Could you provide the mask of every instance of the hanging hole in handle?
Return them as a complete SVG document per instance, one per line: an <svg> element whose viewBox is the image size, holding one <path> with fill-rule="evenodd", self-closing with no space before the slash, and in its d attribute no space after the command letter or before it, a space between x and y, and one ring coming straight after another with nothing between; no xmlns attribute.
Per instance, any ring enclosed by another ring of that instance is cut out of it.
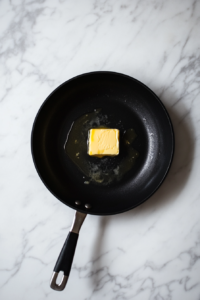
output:
<svg viewBox="0 0 200 300"><path fill-rule="evenodd" d="M58 291L60 291L64 290L65 287L68 280L68 276L64 275L64 272L62 271L58 272L60 273L54 272L53 273L50 283L50 287L55 290ZM58 281L59 283L56 282Z"/></svg>
<svg viewBox="0 0 200 300"><path fill-rule="evenodd" d="M64 273L63 271L59 271L56 281L56 284L60 285L61 284L63 279Z"/></svg>

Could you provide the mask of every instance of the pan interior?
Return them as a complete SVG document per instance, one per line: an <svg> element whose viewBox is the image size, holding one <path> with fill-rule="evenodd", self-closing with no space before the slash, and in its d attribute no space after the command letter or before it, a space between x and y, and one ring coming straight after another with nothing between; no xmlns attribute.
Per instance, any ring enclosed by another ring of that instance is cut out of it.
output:
<svg viewBox="0 0 200 300"><path fill-rule="evenodd" d="M59 199L64 203L75 209L85 212L85 203L90 204L91 208L87 209L87 213L96 214L114 214L128 210L140 204L150 197L159 186L165 177L172 160L174 146L172 125L165 108L155 94L144 85L130 77L110 72L95 72L79 76L66 82L59 87L49 96L40 109L36 117L32 133L32 152L35 165L40 176L47 188ZM83 175L65 153L64 148L66 138L72 124L77 118L98 108L102 109L101 113L107 116L110 122L110 127L120 129L120 133L127 129L133 128L138 136L134 141L133 146L140 154L133 168L118 182L115 182L107 186L91 184L84 184ZM75 202L80 200L81 204L77 207Z"/></svg>

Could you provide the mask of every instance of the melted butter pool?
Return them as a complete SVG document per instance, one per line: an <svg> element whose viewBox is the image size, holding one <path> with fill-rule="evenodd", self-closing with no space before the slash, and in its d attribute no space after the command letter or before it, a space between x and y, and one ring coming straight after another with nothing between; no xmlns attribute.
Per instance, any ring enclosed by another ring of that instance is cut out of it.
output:
<svg viewBox="0 0 200 300"><path fill-rule="evenodd" d="M83 183L86 184L94 183L95 184L108 185L114 182L121 180L124 175L130 170L131 170L135 163L139 154L132 146L133 142L137 136L133 128L120 132L120 153L118 156L110 157L105 157L101 158L89 156L88 153L88 131L92 128L109 128L109 120L108 116L101 113L101 109L98 109L84 115L74 121L68 133L64 147L65 151L68 156L79 169L83 174Z"/></svg>

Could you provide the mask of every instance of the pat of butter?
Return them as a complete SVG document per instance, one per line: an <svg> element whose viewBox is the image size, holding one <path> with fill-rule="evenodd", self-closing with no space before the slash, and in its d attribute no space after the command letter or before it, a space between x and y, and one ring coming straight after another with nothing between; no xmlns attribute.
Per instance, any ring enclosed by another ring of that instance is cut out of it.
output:
<svg viewBox="0 0 200 300"><path fill-rule="evenodd" d="M119 130L117 129L90 129L89 134L89 145L88 154L91 156L103 157L104 156L115 156L119 154Z"/></svg>

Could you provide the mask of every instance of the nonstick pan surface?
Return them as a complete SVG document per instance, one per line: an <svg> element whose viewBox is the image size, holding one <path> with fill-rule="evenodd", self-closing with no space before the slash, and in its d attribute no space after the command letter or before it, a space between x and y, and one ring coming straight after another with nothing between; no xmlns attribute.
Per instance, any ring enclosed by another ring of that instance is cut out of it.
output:
<svg viewBox="0 0 200 300"><path fill-rule="evenodd" d="M173 128L168 114L164 106L157 96L147 87L136 79L122 74L111 72L93 72L78 76L67 81L51 93L42 105L35 119L32 131L31 146L34 163L41 180L53 195L65 204L81 212L97 215L107 215L120 213L132 209L148 199L159 187L166 176L172 161L174 149L174 137ZM110 118L111 128L117 128L125 130L131 128L135 130L137 137L134 142L134 148L139 152L139 156L134 166L119 182L115 182L107 186L92 184L84 184L83 174L65 153L64 146L68 132L76 119L99 108ZM74 203L79 201L79 205Z"/></svg>

